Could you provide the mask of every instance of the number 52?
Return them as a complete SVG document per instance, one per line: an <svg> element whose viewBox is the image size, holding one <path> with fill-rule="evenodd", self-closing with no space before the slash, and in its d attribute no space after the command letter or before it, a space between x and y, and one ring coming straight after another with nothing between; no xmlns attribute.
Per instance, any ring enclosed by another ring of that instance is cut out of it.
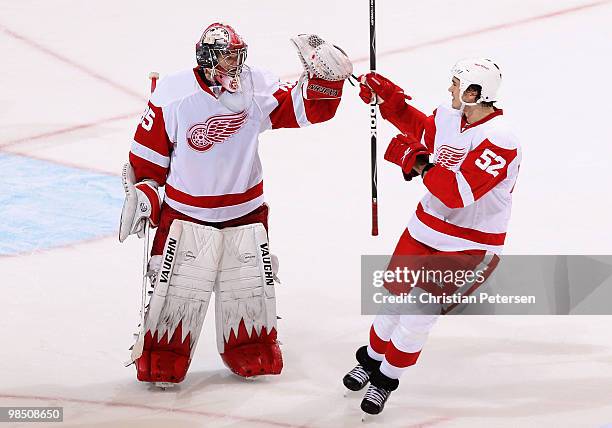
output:
<svg viewBox="0 0 612 428"><path fill-rule="evenodd" d="M485 149L479 158L475 160L475 164L481 169L495 177L499 174L498 170L502 168L506 165L506 161L503 157L496 154L489 149ZM494 160L496 163L493 164Z"/></svg>

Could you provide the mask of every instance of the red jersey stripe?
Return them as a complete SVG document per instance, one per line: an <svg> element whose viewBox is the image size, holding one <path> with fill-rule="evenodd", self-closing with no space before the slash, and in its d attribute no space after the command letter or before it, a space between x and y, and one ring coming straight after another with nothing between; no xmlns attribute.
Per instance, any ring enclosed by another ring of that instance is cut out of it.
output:
<svg viewBox="0 0 612 428"><path fill-rule="evenodd" d="M419 203L416 212L417 218L424 224L438 232L456 237L487 245L495 245L499 246L504 244L506 233L490 233L451 224L425 212L421 203Z"/></svg>
<svg viewBox="0 0 612 428"><path fill-rule="evenodd" d="M166 184L165 189L165 193L170 199L183 204L201 208L216 208L236 205L245 203L263 195L263 180L261 182L242 193L204 196L196 196L190 195L174 188L170 185Z"/></svg>

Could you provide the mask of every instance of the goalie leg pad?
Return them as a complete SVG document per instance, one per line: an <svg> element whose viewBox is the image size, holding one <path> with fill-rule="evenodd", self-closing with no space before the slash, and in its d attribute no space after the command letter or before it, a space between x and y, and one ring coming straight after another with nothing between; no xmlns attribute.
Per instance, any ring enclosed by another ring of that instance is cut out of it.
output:
<svg viewBox="0 0 612 428"><path fill-rule="evenodd" d="M276 306L274 288L275 277L266 231L261 223L223 229L224 243L224 250L219 269L215 301L218 350L224 362L235 374L245 377L279 374L283 366L281 350L277 342L276 317Z"/></svg>
<svg viewBox="0 0 612 428"><path fill-rule="evenodd" d="M181 220L175 220L171 226L162 257L161 267L157 276L153 293L145 319L143 354L136 359L137 378L142 381L179 383L184 379L199 337L214 285L222 252L223 236L218 229Z"/></svg>

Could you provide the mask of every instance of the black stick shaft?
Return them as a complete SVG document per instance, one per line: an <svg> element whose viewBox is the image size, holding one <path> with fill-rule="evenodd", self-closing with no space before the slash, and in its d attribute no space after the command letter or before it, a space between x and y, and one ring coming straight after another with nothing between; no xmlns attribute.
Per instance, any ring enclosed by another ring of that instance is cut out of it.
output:
<svg viewBox="0 0 612 428"><path fill-rule="evenodd" d="M376 98L370 103L370 119L371 141L371 173L372 195L372 236L378 236L378 217L377 194L377 107ZM369 0L369 17L370 39L370 72L376 72L376 44L375 21L375 0Z"/></svg>

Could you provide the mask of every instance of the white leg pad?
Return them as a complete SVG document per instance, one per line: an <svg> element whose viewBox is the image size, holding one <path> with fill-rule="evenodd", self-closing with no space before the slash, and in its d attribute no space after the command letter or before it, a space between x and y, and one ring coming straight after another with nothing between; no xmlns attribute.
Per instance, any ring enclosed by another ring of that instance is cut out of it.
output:
<svg viewBox="0 0 612 428"><path fill-rule="evenodd" d="M237 338L240 322L244 322L248 335L254 330L258 336L261 331L264 326L268 334L276 327L276 305L274 288L275 280L275 273L272 266L272 256L270 252L266 230L261 223L223 229L224 249L219 268L215 301L218 351L222 354L224 350L224 344L229 341L232 332Z"/></svg>
<svg viewBox="0 0 612 428"><path fill-rule="evenodd" d="M180 321L182 323L182 341L191 332L191 350L193 354L203 323L214 286L223 247L223 235L218 229L175 219L171 226L162 257L162 261L145 321L145 332L150 331L152 335L158 332L158 338L163 337L167 332L169 341Z"/></svg>

